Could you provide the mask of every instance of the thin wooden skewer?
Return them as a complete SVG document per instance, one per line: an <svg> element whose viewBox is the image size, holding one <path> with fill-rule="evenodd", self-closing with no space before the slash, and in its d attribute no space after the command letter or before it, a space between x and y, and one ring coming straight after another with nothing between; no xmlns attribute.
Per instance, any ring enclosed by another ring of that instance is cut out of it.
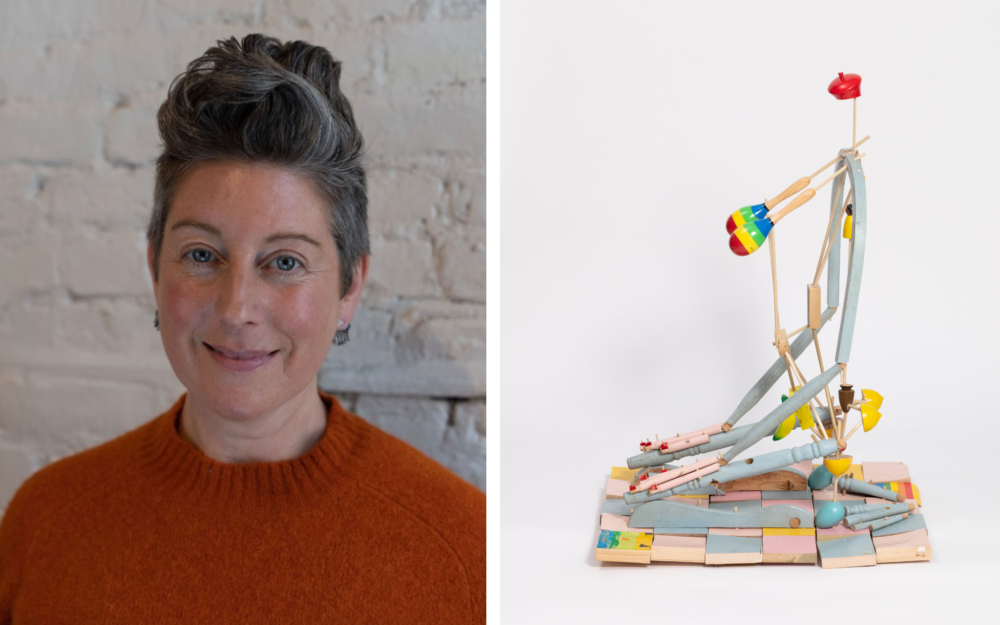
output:
<svg viewBox="0 0 1000 625"><path fill-rule="evenodd" d="M859 422L851 431L845 439L844 438L845 442L857 431L857 429L863 425L863 422Z"/></svg>
<svg viewBox="0 0 1000 625"><path fill-rule="evenodd" d="M821 183L805 190L801 193L786 206L772 215L769 215L768 218L773 226L777 224L781 219L813 198L818 190L827 184L846 170L848 166L847 164L839 169ZM854 161L860 160L866 155L862 152Z"/></svg>
<svg viewBox="0 0 1000 625"><path fill-rule="evenodd" d="M807 382L805 376L798 367L796 362L790 355L788 355L789 362L794 368L797 375L804 386ZM821 410L823 407L822 403L819 400L812 397L810 401L815 401Z"/></svg>
<svg viewBox="0 0 1000 625"><path fill-rule="evenodd" d="M802 373L798 369L790 355L791 354L784 354L786 361L786 367L789 371L789 375L791 379L791 371L793 367L803 387L807 383ZM819 408L815 405L819 402L814 399L816 398L810 398L807 402L812 408L816 408L817 414L819 413ZM823 435L824 439L828 438L823 431L822 422L820 418L820 426L818 429ZM793 379L791 386L793 390L796 385Z"/></svg>
<svg viewBox="0 0 1000 625"><path fill-rule="evenodd" d="M820 258L814 278L813 286L818 286L818 284L829 248L832 247L832 241L830 235L836 216L836 221L839 226L839 217L844 211L853 196L853 187L848 193L839 211L831 211L830 217L821 248ZM842 180L838 186L837 194L839 195L843 182Z"/></svg>
<svg viewBox="0 0 1000 625"><path fill-rule="evenodd" d="M777 282L776 275L776 252L774 232L772 230L769 240L769 248L771 268L773 288L774 302L775 332L779 332L780 328L778 302Z"/></svg>
<svg viewBox="0 0 1000 625"><path fill-rule="evenodd" d="M794 336L803 331L809 327L808 324L792 332L787 334L787 338L792 338L790 337Z"/></svg>
<svg viewBox="0 0 1000 625"><path fill-rule="evenodd" d="M835 230L833 238L829 236L830 232L828 226L827 237L824 241L824 245L814 278L813 286L818 286L821 274L836 237ZM836 221L835 220L837 230L840 230L840 224L847 207L853 198L853 187L849 192L840 210L837 214ZM834 223L832 220L830 226Z"/></svg>
<svg viewBox="0 0 1000 625"><path fill-rule="evenodd" d="M821 372L826 370L823 364L817 330L813 329L812 332L820 368ZM829 412L831 420L831 424L835 424L834 415L834 407L828 386L824 386L824 390L828 405Z"/></svg>
<svg viewBox="0 0 1000 625"><path fill-rule="evenodd" d="M857 97L853 98L853 108L853 119L852 140L852 146L856 138L856 128L857 106Z"/></svg>
<svg viewBox="0 0 1000 625"><path fill-rule="evenodd" d="M839 156L826 164L810 176L809 177L810 179L814 178L835 163L843 157ZM870 135L865 137L861 141L857 142L852 145L852 150L855 149L870 139Z"/></svg>

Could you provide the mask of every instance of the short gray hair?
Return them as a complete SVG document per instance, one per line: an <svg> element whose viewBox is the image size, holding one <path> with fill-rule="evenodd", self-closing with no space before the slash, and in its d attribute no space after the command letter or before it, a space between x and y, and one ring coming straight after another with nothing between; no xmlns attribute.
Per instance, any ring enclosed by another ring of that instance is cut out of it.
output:
<svg viewBox="0 0 1000 625"><path fill-rule="evenodd" d="M329 206L328 223L338 251L341 268L341 297L351 287L355 267L370 250L367 221L367 197L363 138L353 118L352 107L339 88L341 65L325 48L298 41L284 43L272 37L251 33L238 42L235 37L218 41L174 79L156 117L164 149L157 159L153 209L146 235L152 245L154 280L158 279L158 267L170 205L182 176L195 164L210 161L263 162L281 166L311 182Z"/></svg>

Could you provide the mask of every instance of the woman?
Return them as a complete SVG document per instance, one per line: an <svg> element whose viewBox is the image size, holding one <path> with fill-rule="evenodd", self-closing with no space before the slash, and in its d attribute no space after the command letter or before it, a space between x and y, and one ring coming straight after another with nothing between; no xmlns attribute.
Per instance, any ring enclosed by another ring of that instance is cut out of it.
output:
<svg viewBox="0 0 1000 625"><path fill-rule="evenodd" d="M156 321L171 366L187 390L168 411L140 427L102 445L51 464L28 479L13 498L0 525L0 623L469 623L485 621L485 495L414 449L345 411L335 398L317 389L317 374L331 343L344 344L366 279L369 255L363 145L349 102L339 90L340 65L324 48L251 35L219 42L175 80L157 116L164 149L157 162L154 208L148 230L148 263L158 307Z"/></svg>

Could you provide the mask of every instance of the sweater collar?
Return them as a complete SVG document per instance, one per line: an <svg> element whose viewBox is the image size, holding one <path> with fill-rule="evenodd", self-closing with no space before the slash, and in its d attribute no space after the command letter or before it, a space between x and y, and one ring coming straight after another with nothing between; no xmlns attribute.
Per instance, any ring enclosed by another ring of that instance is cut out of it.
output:
<svg viewBox="0 0 1000 625"><path fill-rule="evenodd" d="M358 419L352 417L332 395L319 391L319 395L328 409L326 430L318 442L301 457L276 462L226 463L215 460L181 437L176 426L188 393L182 394L172 407L154 419L145 434L138 464L141 471L166 490L194 500L231 504L240 503L265 505L270 501L303 501L327 494L356 468L349 460L366 437Z"/></svg>

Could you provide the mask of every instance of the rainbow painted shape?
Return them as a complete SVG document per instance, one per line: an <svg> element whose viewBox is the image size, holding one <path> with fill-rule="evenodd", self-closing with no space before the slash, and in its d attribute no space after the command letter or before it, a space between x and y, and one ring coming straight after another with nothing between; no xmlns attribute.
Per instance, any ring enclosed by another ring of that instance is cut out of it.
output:
<svg viewBox="0 0 1000 625"><path fill-rule="evenodd" d="M731 214L726 223L726 227L727 233L731 235L737 228L745 224L764 219L769 211L764 204L757 204L759 205L747 206L739 209Z"/></svg>
<svg viewBox="0 0 1000 625"><path fill-rule="evenodd" d="M730 249L738 256L746 256L756 251L763 243L774 226L769 219L765 218L757 221L746 223L735 230L731 236L729 242Z"/></svg>

